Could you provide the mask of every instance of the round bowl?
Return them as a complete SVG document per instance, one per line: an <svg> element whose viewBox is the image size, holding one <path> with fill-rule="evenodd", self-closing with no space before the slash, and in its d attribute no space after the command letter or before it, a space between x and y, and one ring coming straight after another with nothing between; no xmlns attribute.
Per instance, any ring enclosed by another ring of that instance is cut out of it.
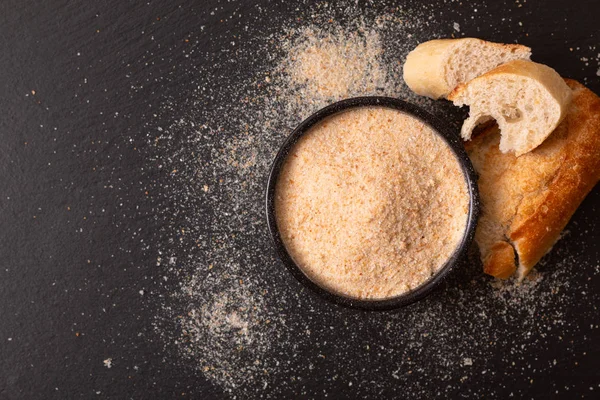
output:
<svg viewBox="0 0 600 400"><path fill-rule="evenodd" d="M296 128L288 137L277 154L271 168L266 191L266 212L267 222L274 245L280 258L295 278L312 291L328 301L342 306L366 310L388 310L402 307L417 301L428 295L442 282L465 255L474 236L479 210L479 197L476 181L476 174L463 146L461 139L447 125L418 106L394 98L370 96L347 99L337 102L317 111L301 123ZM347 297L330 291L311 280L294 261L288 252L281 238L277 223L275 212L275 191L280 172L289 152L298 140L316 124L329 116L354 108L371 106L386 107L400 111L418 119L430 127L443 138L455 155L461 167L467 186L470 200L466 226L462 239L452 255L440 269L430 278L415 289L395 297L371 300Z"/></svg>

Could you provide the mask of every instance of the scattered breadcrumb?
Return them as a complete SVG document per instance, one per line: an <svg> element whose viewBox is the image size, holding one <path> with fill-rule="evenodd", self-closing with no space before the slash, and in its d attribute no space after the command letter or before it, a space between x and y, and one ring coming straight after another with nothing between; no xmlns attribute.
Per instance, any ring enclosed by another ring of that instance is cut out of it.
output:
<svg viewBox="0 0 600 400"><path fill-rule="evenodd" d="M516 398L531 395L511 386L513 381L528 381L538 373L555 374L592 345L598 329L597 315L580 310L581 300L591 305L600 301L597 290L600 269L560 241L541 264L538 279L519 285L512 281L499 284L482 274L477 253L457 269L443 286L424 300L393 313L365 313L335 307L313 296L291 277L273 252L264 219L264 186L273 157L292 128L317 109L342 98L363 95L388 95L423 105L457 129L462 115L450 105L414 96L402 82L402 63L407 53L422 41L454 34L453 26L439 21L439 9L421 2L414 10L383 1L376 7L364 7L352 1L320 2L290 19L257 9L255 23L234 31L246 33L235 38L235 46L215 53L201 51L193 56L211 59L185 76L194 76L186 101L167 99L148 124L148 146L153 152L152 162L164 173L165 181L149 193L165 205L159 209L161 247L156 250L156 271L167 296L151 291L144 298L162 304L154 326L164 346L165 369L174 365L196 377L185 393L191 397L206 397L204 381L208 379L214 387L213 397L249 398L398 397L422 398L493 397L513 391ZM481 18L498 21L498 30L521 32L516 20L491 17L484 3L476 13L466 10L457 24L475 26ZM562 349L547 360L539 350L552 346ZM569 240L586 242L575 228ZM563 394L575 386L567 384L555 388ZM465 368L464 359L472 359L478 368ZM214 35L200 26L206 41L212 40ZM322 62L327 71L319 71L313 63Z"/></svg>

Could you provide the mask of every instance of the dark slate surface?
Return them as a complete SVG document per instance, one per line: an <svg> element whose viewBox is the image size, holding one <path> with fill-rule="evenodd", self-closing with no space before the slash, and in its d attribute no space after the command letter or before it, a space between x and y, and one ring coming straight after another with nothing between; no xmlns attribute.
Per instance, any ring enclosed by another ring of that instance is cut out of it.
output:
<svg viewBox="0 0 600 400"><path fill-rule="evenodd" d="M189 95L188 83L193 80L193 66L214 61L209 57L185 57L183 38L197 36L199 24L214 38L197 42L203 52L215 54L249 21L262 21L265 31L277 32L282 22L308 10L313 4L289 2L254 4L247 2L133 2L110 0L94 2L72 1L33 2L20 0L4 0L0 6L0 176L0 399L101 398L224 398L228 395L175 357L153 333L152 324L159 305L139 294L139 290L160 294L170 289L156 283L156 249L160 244L163 219L153 217L168 198L153 195L168 179L151 160L144 127L165 98L182 99ZM511 3L489 2L486 15L474 21L455 4L435 3L449 23L459 21L463 33L509 42L520 41L534 48L537 61L549 63L564 75L584 81L596 92L600 92L597 59L585 66L577 50L600 44L598 1L529 1L520 9ZM473 395L506 398L512 391L519 397L536 398L558 396L595 398L599 390L600 331L584 327L599 323L593 293L581 294L577 307L567 307L566 319L581 320L582 329L567 338L572 344L565 353L560 342L549 340L530 354L529 371L516 369L492 375L474 374L465 387L446 392L443 381L432 380L428 398L441 391L452 397ZM574 217L573 234L560 243L562 249L581 245L586 259L597 260L600 235L595 224L600 193L597 187ZM335 368L325 363L303 381L304 397L362 397L355 389L321 380ZM380 392L382 397L412 393L390 377ZM242 15L238 21L222 25L218 18L236 9ZM511 17L516 30L509 32L497 28L496 20ZM282 383L281 398L301 393L299 387ZM117 354L121 368L106 368L102 361ZM549 371L544 367L555 358L567 362ZM301 309L293 316L299 324L305 318ZM505 327L507 336L521 327L514 325ZM506 354L507 347L498 348L498 360ZM500 364L492 355L486 368ZM371 334L368 329L362 329L365 341ZM143 87L132 94L131 86ZM430 368L425 358L420 367ZM519 20L527 28L519 31ZM377 2L363 7L378 7Z"/></svg>

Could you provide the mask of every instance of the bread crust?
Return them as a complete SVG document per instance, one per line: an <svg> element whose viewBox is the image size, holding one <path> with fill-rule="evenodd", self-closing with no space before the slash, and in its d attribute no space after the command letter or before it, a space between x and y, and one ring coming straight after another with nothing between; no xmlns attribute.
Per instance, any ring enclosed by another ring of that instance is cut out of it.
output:
<svg viewBox="0 0 600 400"><path fill-rule="evenodd" d="M485 131L465 146L479 175L481 198L483 209L482 220L497 227L497 233L478 228L476 240L480 248L485 272L499 278L505 278L512 275L516 269L515 256L510 263L510 252L506 245L513 247L518 259L518 278L523 279L555 243L576 209L600 179L600 98L578 82L566 78L566 82L573 91L573 99L565 119L541 146L518 158L511 154L502 154L498 148L498 128L494 126Z"/></svg>
<svg viewBox="0 0 600 400"><path fill-rule="evenodd" d="M485 273L496 277L500 279L506 279L515 273L516 269L515 258L515 251L512 245L504 241L497 241L492 247L486 258L483 261Z"/></svg>
<svg viewBox="0 0 600 400"><path fill-rule="evenodd" d="M575 80L566 80L577 99L570 108L566 120L567 136L562 164L543 197L539 199L537 210L529 217L516 219L509 236L519 256L519 279L524 278L537 263L551 248L559 238L562 231L578 207L600 179L600 98Z"/></svg>
<svg viewBox="0 0 600 400"><path fill-rule="evenodd" d="M447 53L451 50L453 46L457 45L461 39L439 39L429 41L421 44L408 54L403 67L403 77L405 82L413 92L435 99L442 97L448 93L453 88L448 88L445 77L444 65L444 61L447 57Z"/></svg>
<svg viewBox="0 0 600 400"><path fill-rule="evenodd" d="M440 39L428 41L420 44L412 51L408 54L403 69L403 78L411 90L417 94L426 96L435 99L447 96L454 88L449 86L446 77L447 60L450 54L458 47L470 41L485 46L522 54L528 58L532 50L526 46L515 44L504 44L489 42L475 38L461 38L459 39Z"/></svg>

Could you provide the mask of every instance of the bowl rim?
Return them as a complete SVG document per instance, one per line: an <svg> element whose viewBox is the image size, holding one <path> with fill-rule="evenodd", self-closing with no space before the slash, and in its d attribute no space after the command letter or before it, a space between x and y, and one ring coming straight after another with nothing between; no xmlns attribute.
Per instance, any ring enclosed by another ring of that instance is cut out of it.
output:
<svg viewBox="0 0 600 400"><path fill-rule="evenodd" d="M327 106L315 112L299 124L286 139L276 155L269 172L266 191L266 217L271 238L279 257L287 268L299 282L325 300L338 305L351 308L371 311L396 309L413 303L424 298L440 285L466 254L473 239L480 211L479 195L477 185L477 175L467 154L460 138L448 125L418 106L396 98L377 96L366 96L346 99ZM361 107L382 107L394 109L416 118L433 129L449 146L460 165L467 185L469 197L469 210L464 234L459 244L443 266L430 278L414 289L398 296L382 299L357 299L335 293L321 286L309 278L293 260L283 242L277 224L275 210L275 197L277 180L288 154L297 141L315 125L327 117L352 109Z"/></svg>

